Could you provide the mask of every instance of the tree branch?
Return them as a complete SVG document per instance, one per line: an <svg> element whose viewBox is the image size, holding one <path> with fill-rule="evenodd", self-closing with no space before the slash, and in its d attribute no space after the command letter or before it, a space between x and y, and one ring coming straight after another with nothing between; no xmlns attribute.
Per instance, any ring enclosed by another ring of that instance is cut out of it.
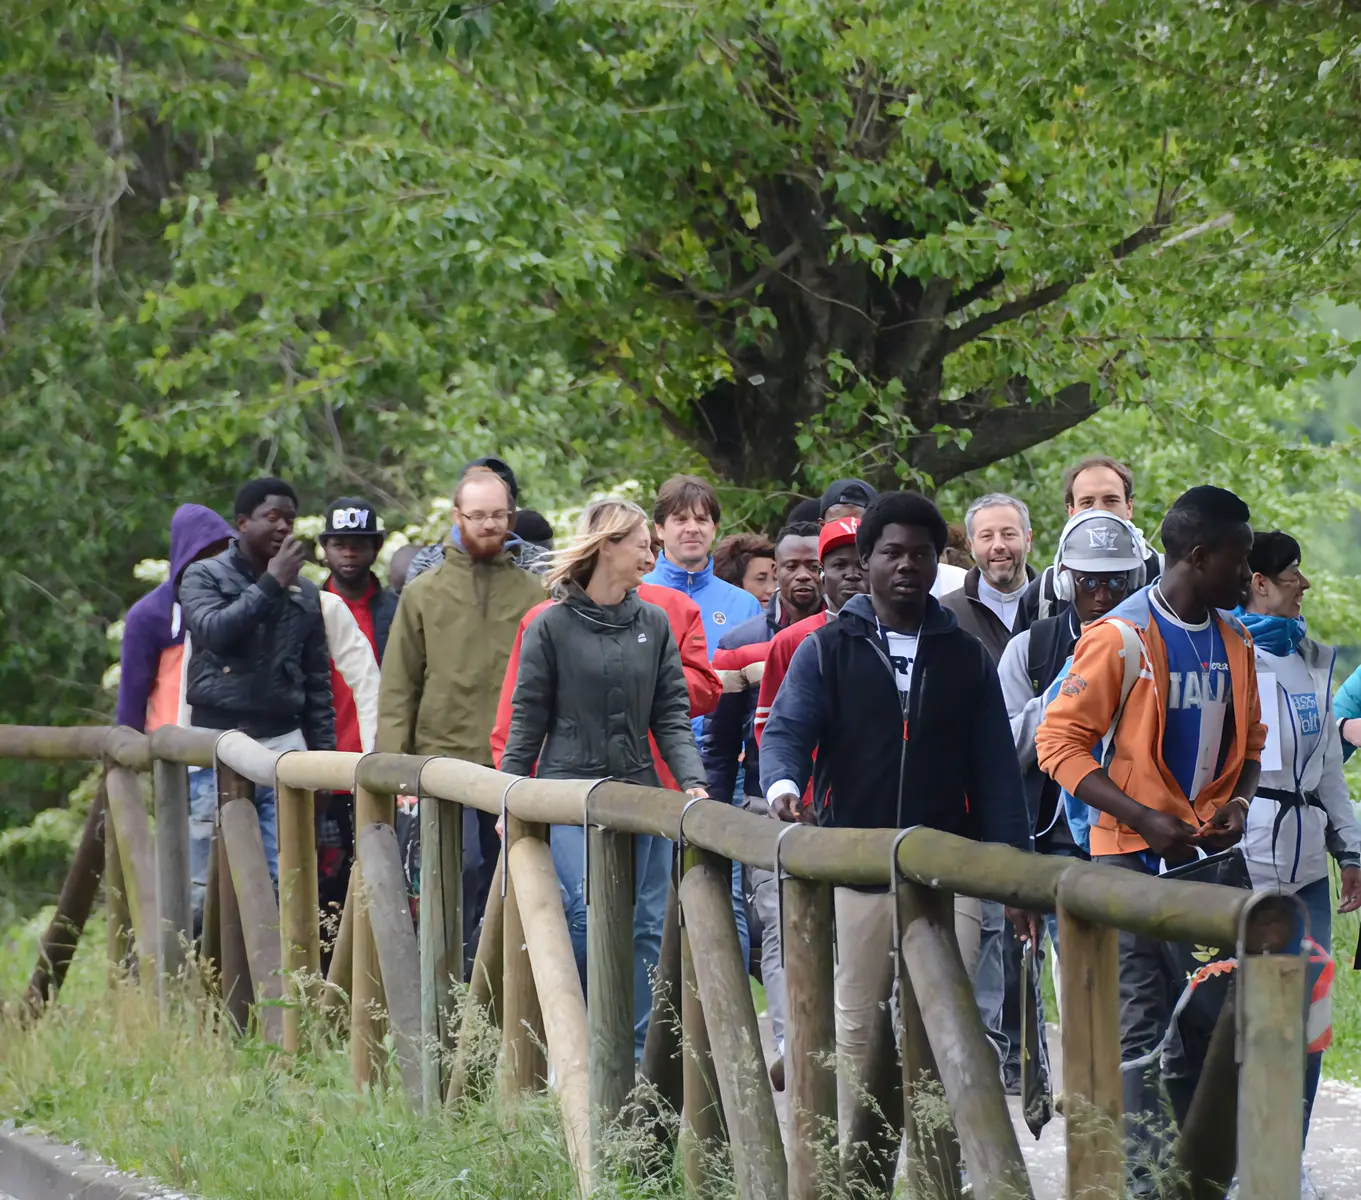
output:
<svg viewBox="0 0 1361 1200"><path fill-rule="evenodd" d="M748 278L724 292L712 292L702 288L688 273L667 263L660 253L648 247L640 247L640 253L661 266L672 279L680 283L688 295L698 302L710 305L717 305L743 298L777 274L801 253L802 247L798 241L794 241L760 267Z"/></svg>
<svg viewBox="0 0 1361 1200"><path fill-rule="evenodd" d="M941 358L945 357L999 325L1016 319L1056 301L1091 276L1085 275L1080 277L1056 282L1026 294L967 321L945 334L940 350ZM1143 227L1112 247L1109 258L1113 261L1120 261L1145 245L1157 240L1168 226L1168 221L1155 217L1155 221Z"/></svg>

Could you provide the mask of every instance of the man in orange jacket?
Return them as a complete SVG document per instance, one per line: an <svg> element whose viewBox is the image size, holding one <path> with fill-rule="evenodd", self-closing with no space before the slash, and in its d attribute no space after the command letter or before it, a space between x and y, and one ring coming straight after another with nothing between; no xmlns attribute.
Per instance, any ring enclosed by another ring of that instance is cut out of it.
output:
<svg viewBox="0 0 1361 1200"><path fill-rule="evenodd" d="M1234 493L1203 485L1186 492L1170 509L1161 528L1167 563L1163 575L1081 634L1070 672L1036 732L1039 767L1092 810L1091 849L1095 862L1150 874L1235 845L1242 837L1248 805L1256 790L1266 732L1261 720L1252 643L1244 627L1226 611L1240 603L1252 578L1247 558L1253 544L1248 508ZM1119 934L1122 1060L1128 1064L1145 1056L1160 1044L1184 983L1184 964L1169 943L1123 931ZM1150 1160L1163 1140L1152 1124L1162 1111L1158 1076L1134 1068L1123 1075L1132 1196L1152 1195ZM1137 676L1129 660L1127 653L1140 655Z"/></svg>

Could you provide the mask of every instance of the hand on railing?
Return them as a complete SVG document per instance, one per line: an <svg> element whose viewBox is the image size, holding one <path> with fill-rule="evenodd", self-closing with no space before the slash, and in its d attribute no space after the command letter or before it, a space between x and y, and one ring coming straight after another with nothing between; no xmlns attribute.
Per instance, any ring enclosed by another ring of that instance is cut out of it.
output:
<svg viewBox="0 0 1361 1200"><path fill-rule="evenodd" d="M707 789L703 786L691 788L686 790L686 794L692 798L701 799L705 799L710 798Z"/></svg>
<svg viewBox="0 0 1361 1200"><path fill-rule="evenodd" d="M1021 909L1007 907L1005 911L1008 918L1011 922L1017 939L1024 943L1028 943L1034 946L1038 952L1041 945L1041 919L1039 914Z"/></svg>

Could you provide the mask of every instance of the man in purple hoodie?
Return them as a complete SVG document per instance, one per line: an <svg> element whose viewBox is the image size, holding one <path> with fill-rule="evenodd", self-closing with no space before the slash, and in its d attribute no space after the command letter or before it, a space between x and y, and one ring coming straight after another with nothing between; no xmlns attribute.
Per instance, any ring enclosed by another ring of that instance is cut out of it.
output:
<svg viewBox="0 0 1361 1200"><path fill-rule="evenodd" d="M177 723L182 699L182 664L185 630L178 599L178 586L185 569L195 561L217 555L225 549L234 531L217 512L198 504L184 504L175 511L170 524L170 577L133 605L125 618L116 722L148 734L160 725Z"/></svg>

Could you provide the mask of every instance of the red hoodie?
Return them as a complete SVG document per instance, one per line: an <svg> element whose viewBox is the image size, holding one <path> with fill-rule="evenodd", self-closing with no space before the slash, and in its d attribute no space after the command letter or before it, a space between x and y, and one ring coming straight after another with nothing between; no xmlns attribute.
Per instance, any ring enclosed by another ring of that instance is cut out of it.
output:
<svg viewBox="0 0 1361 1200"><path fill-rule="evenodd" d="M723 686L710 664L701 610L695 602L677 590L663 586L643 583L636 588L639 598L664 610L678 645L690 695L692 718L706 715L716 707ZM525 631L535 618L555 601L545 600L528 611L520 621L500 694L495 723L489 739L494 765L499 769L512 718L512 700L517 678L522 639ZM649 741L658 775L663 787L673 790L680 790L659 754L655 741L649 733Z"/></svg>

